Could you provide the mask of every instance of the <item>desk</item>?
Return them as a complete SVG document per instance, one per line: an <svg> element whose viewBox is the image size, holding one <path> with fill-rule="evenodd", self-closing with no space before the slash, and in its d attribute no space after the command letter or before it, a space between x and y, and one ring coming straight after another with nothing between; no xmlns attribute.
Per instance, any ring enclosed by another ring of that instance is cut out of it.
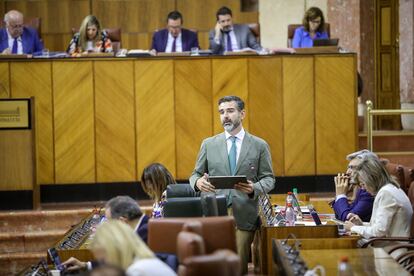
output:
<svg viewBox="0 0 414 276"><path fill-rule="evenodd" d="M350 264L355 275L396 275L400 276L407 275L412 275L403 268L388 254L381 248L359 248L357 249L313 250L300 250L300 254L302 258L307 264L308 268L312 268L318 264L324 266L326 271L326 275L337 275L337 267L339 259L343 256L348 256Z"/></svg>
<svg viewBox="0 0 414 276"><path fill-rule="evenodd" d="M347 162L343 157L357 149L356 54L310 54L305 55L250 56L234 57L187 57L47 59L19 60L0 60L0 98L11 98L35 96L36 100L36 126L40 130L36 138L37 160L37 184L75 184L129 182L137 181L144 167L155 161L163 163L177 179L187 180L192 171L202 139L223 131L217 112L217 101L224 95L235 94L245 99L247 112L243 125L250 132L266 140L270 146L275 174L279 176L318 175L335 174L346 166ZM0 190L14 190L8 185L0 180Z"/></svg>

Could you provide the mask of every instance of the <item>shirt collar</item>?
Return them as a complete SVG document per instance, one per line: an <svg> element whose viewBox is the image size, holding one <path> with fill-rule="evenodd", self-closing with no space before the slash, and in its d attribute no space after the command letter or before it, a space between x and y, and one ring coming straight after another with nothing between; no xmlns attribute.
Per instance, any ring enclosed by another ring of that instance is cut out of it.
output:
<svg viewBox="0 0 414 276"><path fill-rule="evenodd" d="M14 39L10 34L6 26L5 30L6 29L9 41L11 39L15 40ZM18 41L22 41L21 36L17 37L17 39Z"/></svg>
<svg viewBox="0 0 414 276"><path fill-rule="evenodd" d="M168 32L168 35L169 39L174 39L174 37L172 36L170 32ZM182 32L181 31L177 37L177 39L181 39Z"/></svg>
<svg viewBox="0 0 414 276"><path fill-rule="evenodd" d="M245 131L243 127L242 127L240 131L235 135L234 136L241 141L243 141L243 139L245 135ZM230 138L233 135L230 135L226 130L225 133L226 140Z"/></svg>

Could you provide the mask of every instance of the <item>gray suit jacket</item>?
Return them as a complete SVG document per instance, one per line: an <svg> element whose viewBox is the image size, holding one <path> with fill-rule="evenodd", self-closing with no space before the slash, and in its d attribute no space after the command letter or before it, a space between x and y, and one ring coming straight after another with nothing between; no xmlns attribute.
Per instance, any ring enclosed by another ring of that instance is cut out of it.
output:
<svg viewBox="0 0 414 276"><path fill-rule="evenodd" d="M233 189L217 190L217 193L225 195L230 201L238 229L251 231L256 229L258 225L258 195L262 194L262 186L266 193L273 189L275 181L272 166L271 155L267 143L262 139L246 132L242 144L240 154L236 167L236 175L246 175L248 180L254 181L254 196L250 197L244 193ZM190 184L194 189L196 181L206 173L212 176L221 176L230 175L230 168L228 158L227 146L224 132L215 136L205 139L202 143L195 168L190 178Z"/></svg>
<svg viewBox="0 0 414 276"><path fill-rule="evenodd" d="M256 41L255 37L248 27L248 25L244 25L234 24L233 29L235 34L239 49L247 48L248 47L253 49L259 52L262 48L258 42ZM224 46L225 44L226 35L221 33L219 44L215 40L215 29L210 30L209 37L209 47L212 51L213 54L223 54L225 50Z"/></svg>

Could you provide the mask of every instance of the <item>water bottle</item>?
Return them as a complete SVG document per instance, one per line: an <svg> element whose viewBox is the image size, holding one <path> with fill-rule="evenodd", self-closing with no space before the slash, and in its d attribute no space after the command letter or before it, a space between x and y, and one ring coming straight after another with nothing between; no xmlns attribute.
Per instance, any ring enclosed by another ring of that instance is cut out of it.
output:
<svg viewBox="0 0 414 276"><path fill-rule="evenodd" d="M297 188L293 188L292 190L293 192L293 198L295 199L293 203L293 207L295 211L296 216L296 220L303 220L303 216L302 212L300 208L298 196Z"/></svg>
<svg viewBox="0 0 414 276"><path fill-rule="evenodd" d="M293 200L292 192L288 192L287 195L286 199L285 210L286 210L289 203L292 204Z"/></svg>
<svg viewBox="0 0 414 276"><path fill-rule="evenodd" d="M339 262L338 265L338 276L352 276L353 274L352 269L349 263L349 260L347 256L342 256L344 257L341 257Z"/></svg>
<svg viewBox="0 0 414 276"><path fill-rule="evenodd" d="M296 217L295 216L295 212L292 206L292 203L287 203L286 214L285 213L286 222L286 226L294 226L295 224Z"/></svg>

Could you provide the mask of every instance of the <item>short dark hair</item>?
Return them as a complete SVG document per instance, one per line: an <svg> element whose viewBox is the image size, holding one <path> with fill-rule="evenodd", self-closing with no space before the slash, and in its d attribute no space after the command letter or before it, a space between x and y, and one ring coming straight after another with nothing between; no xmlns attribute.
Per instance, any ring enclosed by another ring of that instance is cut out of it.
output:
<svg viewBox="0 0 414 276"><path fill-rule="evenodd" d="M111 218L114 219L120 219L118 218L123 217L125 218L129 221L136 219L142 216L142 212L138 204L135 200L128 196L118 196L109 200L106 204L106 208L110 208Z"/></svg>
<svg viewBox="0 0 414 276"><path fill-rule="evenodd" d="M222 103L226 102L230 102L235 101L238 109L240 111L244 110L245 104L243 100L237 96L233 96L234 95L230 96L225 96L219 99L218 104L219 106Z"/></svg>
<svg viewBox="0 0 414 276"><path fill-rule="evenodd" d="M219 15L228 15L232 16L232 12L231 9L225 6L224 6L220 8L219 8L216 13L216 17L217 21L219 19Z"/></svg>
<svg viewBox="0 0 414 276"><path fill-rule="evenodd" d="M167 23L169 19L174 20L182 19L181 20L181 24L183 23L183 19L182 15L179 11L175 10L175 11L170 12L167 17Z"/></svg>

